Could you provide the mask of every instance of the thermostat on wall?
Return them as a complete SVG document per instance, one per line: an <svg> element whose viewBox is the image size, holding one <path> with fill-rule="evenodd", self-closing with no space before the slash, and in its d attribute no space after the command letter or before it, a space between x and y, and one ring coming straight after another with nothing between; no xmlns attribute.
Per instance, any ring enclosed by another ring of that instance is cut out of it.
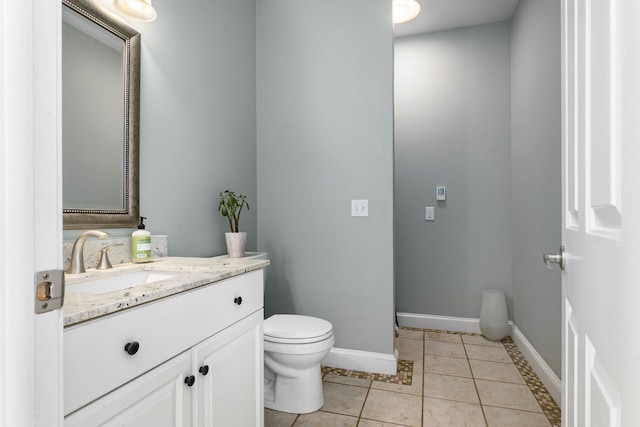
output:
<svg viewBox="0 0 640 427"><path fill-rule="evenodd" d="M436 200L446 200L446 188L443 186L438 186L440 187L436 187Z"/></svg>

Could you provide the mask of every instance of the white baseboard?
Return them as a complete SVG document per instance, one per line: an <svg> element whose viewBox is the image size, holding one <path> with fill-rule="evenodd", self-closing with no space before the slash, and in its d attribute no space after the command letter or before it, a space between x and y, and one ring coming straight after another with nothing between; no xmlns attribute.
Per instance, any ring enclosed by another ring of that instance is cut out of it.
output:
<svg viewBox="0 0 640 427"><path fill-rule="evenodd" d="M561 395L562 385L561 381L533 346L526 338L513 322L509 321L511 330L510 335L534 371L538 376L558 405L561 405ZM481 333L479 325L479 319L419 314L398 312L397 315L399 326L420 328L473 333Z"/></svg>
<svg viewBox="0 0 640 427"><path fill-rule="evenodd" d="M398 323L400 326L411 327L426 329L434 329L452 331L474 333L481 333L479 325L479 319L421 314L397 312Z"/></svg>
<svg viewBox="0 0 640 427"><path fill-rule="evenodd" d="M511 323L511 335L512 339L525 357L535 373L536 373L559 407L561 404L562 382L546 362L515 324Z"/></svg>
<svg viewBox="0 0 640 427"><path fill-rule="evenodd" d="M322 363L323 366L375 373L394 375L397 373L398 350L394 350L394 354L378 353L355 350L338 348L333 347Z"/></svg>

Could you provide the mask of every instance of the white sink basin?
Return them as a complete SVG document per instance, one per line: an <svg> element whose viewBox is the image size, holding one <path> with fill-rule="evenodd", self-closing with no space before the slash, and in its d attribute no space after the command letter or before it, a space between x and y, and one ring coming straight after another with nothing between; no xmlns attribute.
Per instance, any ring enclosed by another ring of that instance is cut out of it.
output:
<svg viewBox="0 0 640 427"><path fill-rule="evenodd" d="M148 284L158 281L180 276L187 273L165 271L149 270L145 270L104 278L98 278L79 283L66 285L66 292L74 292L96 294L111 292L141 285Z"/></svg>

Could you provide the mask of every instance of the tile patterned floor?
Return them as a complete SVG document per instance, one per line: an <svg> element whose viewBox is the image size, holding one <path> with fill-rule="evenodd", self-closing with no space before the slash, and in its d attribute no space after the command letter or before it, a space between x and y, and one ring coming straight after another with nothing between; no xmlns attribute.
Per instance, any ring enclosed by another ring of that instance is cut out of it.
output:
<svg viewBox="0 0 640 427"><path fill-rule="evenodd" d="M323 367L324 406L316 413L301 415L265 410L265 427L331 426L360 427L436 426L487 427L560 427L560 410L546 389L509 336L500 343L486 340L482 335L411 328L401 328L395 343L401 355L397 376L385 375Z"/></svg>

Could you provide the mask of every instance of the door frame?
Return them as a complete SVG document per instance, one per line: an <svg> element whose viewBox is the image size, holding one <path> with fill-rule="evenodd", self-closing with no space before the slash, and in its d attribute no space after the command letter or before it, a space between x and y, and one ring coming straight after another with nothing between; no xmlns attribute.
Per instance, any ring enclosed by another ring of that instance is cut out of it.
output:
<svg viewBox="0 0 640 427"><path fill-rule="evenodd" d="M60 0L26 0L22 1L1 1L0 7L0 95L0 188L0 317L0 409L0 425L45 426L62 426L62 309L36 316L34 309L34 275L36 271L62 268L62 202L60 102Z"/></svg>

